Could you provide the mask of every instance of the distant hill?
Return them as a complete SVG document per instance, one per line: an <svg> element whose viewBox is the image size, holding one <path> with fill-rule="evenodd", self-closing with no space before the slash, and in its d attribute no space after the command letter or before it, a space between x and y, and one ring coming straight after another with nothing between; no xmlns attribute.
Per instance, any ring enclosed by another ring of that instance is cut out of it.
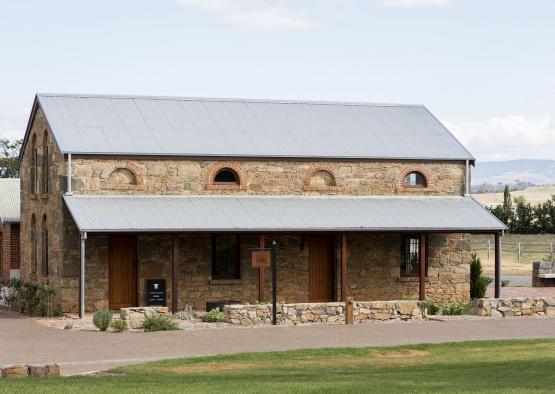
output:
<svg viewBox="0 0 555 394"><path fill-rule="evenodd" d="M503 184L529 183L537 185L555 185L555 160L529 160L524 160L495 161L489 162L477 162L476 166L472 171L472 185L475 186L485 183L493 185L500 183Z"/></svg>

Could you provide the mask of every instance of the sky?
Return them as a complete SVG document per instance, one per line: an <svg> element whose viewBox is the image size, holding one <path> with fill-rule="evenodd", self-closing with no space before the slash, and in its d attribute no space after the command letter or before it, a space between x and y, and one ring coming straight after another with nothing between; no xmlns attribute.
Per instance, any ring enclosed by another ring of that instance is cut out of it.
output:
<svg viewBox="0 0 555 394"><path fill-rule="evenodd" d="M292 99L405 103L425 104L480 161L532 158L555 159L555 22L555 2L551 0L281 0L36 0L0 1L0 138L18 138L23 136L35 93L75 93Z"/></svg>

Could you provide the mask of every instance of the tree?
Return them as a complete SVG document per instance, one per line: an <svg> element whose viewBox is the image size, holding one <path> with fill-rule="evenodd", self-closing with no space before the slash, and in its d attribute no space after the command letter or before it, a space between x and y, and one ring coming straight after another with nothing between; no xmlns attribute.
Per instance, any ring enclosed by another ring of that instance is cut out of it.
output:
<svg viewBox="0 0 555 394"><path fill-rule="evenodd" d="M471 299L482 298L484 297L488 286L492 281L492 279L488 277L482 275L482 265L480 259L475 252L471 254L470 269L470 295Z"/></svg>
<svg viewBox="0 0 555 394"><path fill-rule="evenodd" d="M534 229L534 211L530 203L527 203L523 197L520 197L515 200L516 204L514 225L512 227L514 233L523 234L532 233Z"/></svg>
<svg viewBox="0 0 555 394"><path fill-rule="evenodd" d="M0 139L0 178L14 178L19 176L19 168L18 159L23 140L21 139L11 141L8 139Z"/></svg>

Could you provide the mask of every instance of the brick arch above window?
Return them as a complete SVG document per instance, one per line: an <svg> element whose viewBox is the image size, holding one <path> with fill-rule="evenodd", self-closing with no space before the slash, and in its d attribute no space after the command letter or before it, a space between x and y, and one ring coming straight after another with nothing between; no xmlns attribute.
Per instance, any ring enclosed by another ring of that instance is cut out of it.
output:
<svg viewBox="0 0 555 394"><path fill-rule="evenodd" d="M244 190L247 188L246 181L246 176L244 171L240 163L234 162L220 162L212 165L208 170L206 182L206 189L211 190ZM230 183L215 183L215 177L220 171L228 169L235 173L238 179L238 184Z"/></svg>
<svg viewBox="0 0 555 394"><path fill-rule="evenodd" d="M310 168L306 173L303 182L303 190L308 191L334 191L338 190L337 176L334 170L331 166L327 165L318 165Z"/></svg>
<svg viewBox="0 0 555 394"><path fill-rule="evenodd" d="M126 162L128 163L112 164L104 169L101 174L101 181L100 183L101 189L118 190L142 190L144 187L143 169L137 164L133 162ZM128 182L121 181L121 178L125 178L127 174L132 175L132 179L128 178ZM117 176L120 171L121 176Z"/></svg>
<svg viewBox="0 0 555 394"><path fill-rule="evenodd" d="M425 168L421 167L404 167L399 173L396 186L397 191L417 192L422 191L429 191L432 181L431 173ZM424 178L424 186L415 186L405 185L404 180L409 174L414 173L420 173Z"/></svg>

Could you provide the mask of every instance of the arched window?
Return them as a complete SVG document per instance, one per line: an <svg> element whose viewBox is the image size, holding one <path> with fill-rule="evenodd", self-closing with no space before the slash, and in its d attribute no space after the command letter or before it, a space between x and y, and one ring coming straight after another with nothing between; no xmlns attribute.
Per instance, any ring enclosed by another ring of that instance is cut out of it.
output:
<svg viewBox="0 0 555 394"><path fill-rule="evenodd" d="M319 170L314 172L311 177L309 183L310 186L319 187L332 187L336 186L335 177L329 171L323 170Z"/></svg>
<svg viewBox="0 0 555 394"><path fill-rule="evenodd" d="M49 184L48 186L49 178L49 157L47 131L45 130L43 135L42 150L43 154L42 161L42 185L41 192L47 194L49 191Z"/></svg>
<svg viewBox="0 0 555 394"><path fill-rule="evenodd" d="M214 177L214 184L232 184L239 185L240 182L238 174L233 170L229 168L224 168L220 170L219 170Z"/></svg>
<svg viewBox="0 0 555 394"><path fill-rule="evenodd" d="M427 183L425 176L421 173L416 171L412 171L405 176L404 181L403 183L405 187L426 187Z"/></svg>
<svg viewBox="0 0 555 394"><path fill-rule="evenodd" d="M42 225L41 239L42 247L42 256L41 260L42 276L49 276L49 270L48 247L48 236L47 219L46 215L43 216Z"/></svg>
<svg viewBox="0 0 555 394"><path fill-rule="evenodd" d="M33 213L31 220L31 255L32 273L36 273L37 269L37 242L36 223L36 219L34 214Z"/></svg>
<svg viewBox="0 0 555 394"><path fill-rule="evenodd" d="M36 135L33 135L32 139L31 150L31 193L35 194L38 193L38 153L37 148Z"/></svg>

